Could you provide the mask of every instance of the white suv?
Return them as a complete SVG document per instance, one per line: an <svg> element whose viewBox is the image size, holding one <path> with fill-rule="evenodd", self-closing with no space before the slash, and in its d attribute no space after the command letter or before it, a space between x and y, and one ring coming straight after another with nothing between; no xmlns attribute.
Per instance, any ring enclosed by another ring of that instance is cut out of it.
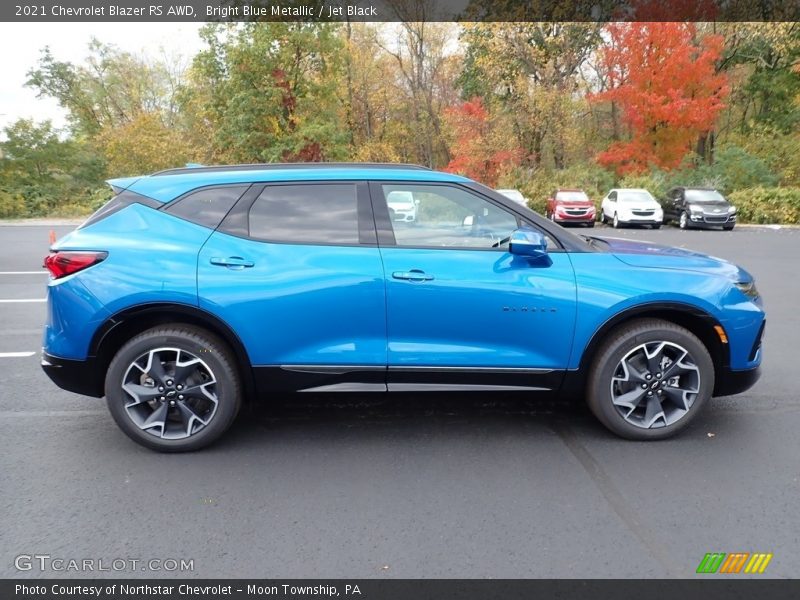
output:
<svg viewBox="0 0 800 600"><path fill-rule="evenodd" d="M663 224L664 214L661 206L646 189L626 188L611 189L603 199L601 205L600 218L603 223L612 223L615 228L632 224L649 225L656 230Z"/></svg>

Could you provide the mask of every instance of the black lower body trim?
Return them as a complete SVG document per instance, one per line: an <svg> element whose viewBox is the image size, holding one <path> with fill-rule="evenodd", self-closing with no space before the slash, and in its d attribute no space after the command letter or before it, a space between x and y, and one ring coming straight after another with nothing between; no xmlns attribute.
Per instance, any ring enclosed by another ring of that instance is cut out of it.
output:
<svg viewBox="0 0 800 600"><path fill-rule="evenodd" d="M63 389L74 393L98 398L104 395L103 382L105 373L98 371L95 359L91 357L86 360L72 360L52 356L43 351L41 363L42 368L49 378L58 386Z"/></svg>
<svg viewBox="0 0 800 600"><path fill-rule="evenodd" d="M546 369L430 366L399 367L343 365L282 365L253 367L258 395L274 392L379 392L391 391L414 392L516 391L552 393L560 387L564 371Z"/></svg>
<svg viewBox="0 0 800 600"><path fill-rule="evenodd" d="M756 368L742 371L736 371L728 369L724 369L717 375L713 397L733 395L740 393L749 389L757 382L761 374L760 366Z"/></svg>

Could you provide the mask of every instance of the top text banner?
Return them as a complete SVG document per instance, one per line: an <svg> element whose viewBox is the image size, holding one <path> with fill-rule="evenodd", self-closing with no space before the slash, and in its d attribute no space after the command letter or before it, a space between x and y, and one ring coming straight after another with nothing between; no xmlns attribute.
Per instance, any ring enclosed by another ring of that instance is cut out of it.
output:
<svg viewBox="0 0 800 600"><path fill-rule="evenodd" d="M143 0L1 0L0 5L0 22L82 22L215 21L226 22L269 21L337 22L348 21L382 22L397 21L500 21L513 22L536 21L717 21L800 21L800 0L177 0L173 3Z"/></svg>

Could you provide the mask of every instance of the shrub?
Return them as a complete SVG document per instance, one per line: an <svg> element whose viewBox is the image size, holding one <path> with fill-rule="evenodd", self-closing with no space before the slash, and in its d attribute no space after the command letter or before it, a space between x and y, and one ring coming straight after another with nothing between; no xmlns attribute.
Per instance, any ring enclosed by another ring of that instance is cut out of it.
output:
<svg viewBox="0 0 800 600"><path fill-rule="evenodd" d="M739 221L764 224L770 223L791 224L800 224L800 188L757 187L735 191L727 197L737 208Z"/></svg>
<svg viewBox="0 0 800 600"><path fill-rule="evenodd" d="M25 216L26 210L25 201L20 196L9 193L0 190L0 218L20 218Z"/></svg>

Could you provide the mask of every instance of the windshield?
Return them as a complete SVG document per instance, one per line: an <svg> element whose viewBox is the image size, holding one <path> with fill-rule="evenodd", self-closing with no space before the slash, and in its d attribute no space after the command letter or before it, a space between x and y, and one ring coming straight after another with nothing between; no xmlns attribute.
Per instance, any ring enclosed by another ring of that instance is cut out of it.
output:
<svg viewBox="0 0 800 600"><path fill-rule="evenodd" d="M642 202L649 202L653 200L653 198L648 192L644 191L622 191L618 193L618 201L625 203Z"/></svg>
<svg viewBox="0 0 800 600"><path fill-rule="evenodd" d="M699 203L713 203L718 204L727 203L726 199L718 192L714 190L691 190L687 189L685 192L685 200L690 203L694 202Z"/></svg>
<svg viewBox="0 0 800 600"><path fill-rule="evenodd" d="M582 201L584 202L589 200L588 196L584 192L580 191L561 191L556 194L556 199L563 201Z"/></svg>

